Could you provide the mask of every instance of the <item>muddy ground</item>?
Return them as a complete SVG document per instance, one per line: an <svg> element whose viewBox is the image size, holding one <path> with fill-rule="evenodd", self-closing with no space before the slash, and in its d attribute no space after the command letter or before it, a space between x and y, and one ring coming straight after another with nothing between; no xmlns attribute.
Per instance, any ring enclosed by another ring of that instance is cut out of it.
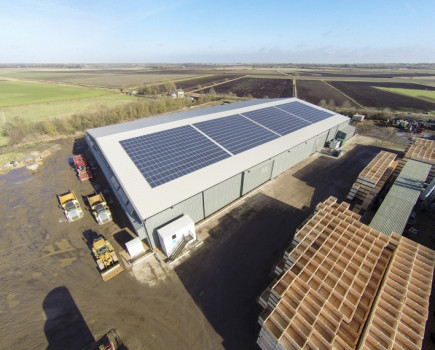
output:
<svg viewBox="0 0 435 350"><path fill-rule="evenodd" d="M115 201L112 205L115 222L100 227L87 210L83 219L73 223L67 223L62 211L58 207L56 195L70 189L80 196L105 188L104 180L97 174L95 181L79 183L70 164L72 151L82 152L82 143L67 139L59 143L60 149L51 155L35 175L30 174L25 168L14 170L0 177L2 195L0 203L0 274L1 278L0 317L1 349L76 349L100 337L111 328L115 328L129 349L255 349L259 328L257 320L261 310L255 300L273 280L271 271L291 241L295 229L313 210L316 204L332 195L344 199L357 175L381 149L402 151L407 138L399 135L397 139L386 135L390 140L359 136L348 143L344 156L338 160L316 154L273 180L229 210L199 228L199 237L209 237L191 255L173 265L161 265L153 258L131 270L126 270L108 282L103 282L98 273L87 242L98 232L109 238L118 252L130 237L128 226Z"/></svg>

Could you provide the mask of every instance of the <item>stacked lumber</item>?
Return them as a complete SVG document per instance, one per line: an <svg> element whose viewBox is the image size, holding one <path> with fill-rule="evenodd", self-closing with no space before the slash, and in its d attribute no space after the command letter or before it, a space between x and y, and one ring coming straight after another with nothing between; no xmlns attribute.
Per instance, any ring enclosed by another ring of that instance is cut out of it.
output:
<svg viewBox="0 0 435 350"><path fill-rule="evenodd" d="M397 155L386 151L381 151L361 172L355 182L352 186L348 195L347 194L347 199L351 200L358 199L361 203L354 206L354 210L359 213L360 212L367 209L377 195L381 190L390 177L399 162L395 161Z"/></svg>
<svg viewBox="0 0 435 350"><path fill-rule="evenodd" d="M424 336L425 326L428 315L428 302L430 297L434 266L433 262L434 258L432 250L408 240L404 240L402 236L394 234L397 246L394 258L391 263L386 274L386 281L381 287L376 301L373 308L374 310L368 321L361 343L361 348L370 349L379 349L379 343L385 348L421 349Z"/></svg>
<svg viewBox="0 0 435 350"><path fill-rule="evenodd" d="M421 138L413 138L410 142L405 152L405 156L399 163L396 170L397 173L400 173L406 163L406 161L410 159L433 165L428 176L427 182L431 182L435 177L435 141Z"/></svg>
<svg viewBox="0 0 435 350"><path fill-rule="evenodd" d="M348 349L391 349L394 340L406 348L415 349L420 346L428 313L428 306L433 269L435 265L435 252L397 234L388 236L361 223L359 215L349 210L349 203L336 203L336 198L331 197L324 202L319 204L314 215L296 234L292 244L294 248L287 251L284 256L286 269L279 279L260 297L264 310L258 320L262 327L257 342L262 349L329 349L333 348Z"/></svg>

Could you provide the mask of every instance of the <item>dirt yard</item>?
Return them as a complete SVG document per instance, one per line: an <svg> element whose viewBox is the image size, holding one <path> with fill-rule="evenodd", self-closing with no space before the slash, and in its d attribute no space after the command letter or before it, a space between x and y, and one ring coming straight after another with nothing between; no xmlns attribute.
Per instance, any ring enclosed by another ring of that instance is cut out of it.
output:
<svg viewBox="0 0 435 350"><path fill-rule="evenodd" d="M33 176L24 168L14 170L0 177L2 196L0 203L0 265L2 281L0 300L0 331L2 338L0 349L76 349L100 337L111 328L115 328L129 349L255 349L259 328L257 320L261 310L255 300L272 281L271 271L292 239L293 231L313 210L316 204L331 195L344 199L357 175L381 149L403 151L405 138L399 137L398 142L357 136L346 145L344 157L335 160L317 153L265 185L227 212L199 227L199 237L209 236L200 247L189 256L173 265L161 265L152 257L144 264L123 272L105 284L99 275L86 241L96 232L105 235L119 251L131 235L124 216L113 202L114 223L99 227L87 210L83 219L69 224L57 204L56 194L72 189L79 197L107 187L98 173L96 181L82 183L78 181L70 164L72 151L81 152L85 150L81 141L63 140L60 149L51 155Z"/></svg>

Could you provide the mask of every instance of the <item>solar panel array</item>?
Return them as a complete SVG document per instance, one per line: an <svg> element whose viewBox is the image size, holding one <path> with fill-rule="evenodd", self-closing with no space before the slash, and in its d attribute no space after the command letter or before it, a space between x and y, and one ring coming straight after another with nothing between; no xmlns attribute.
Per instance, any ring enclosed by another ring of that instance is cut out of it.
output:
<svg viewBox="0 0 435 350"><path fill-rule="evenodd" d="M152 188L163 184L222 160L256 147L335 115L296 101L288 103L235 115L215 119L175 128L120 141L121 145Z"/></svg>
<svg viewBox="0 0 435 350"><path fill-rule="evenodd" d="M327 119L335 114L329 112L312 107L297 101L276 106L281 109L297 117L305 119L311 123L315 123L322 120Z"/></svg>
<svg viewBox="0 0 435 350"><path fill-rule="evenodd" d="M150 185L153 188L160 185L209 165L229 157L228 153L190 126L183 126L176 128L167 130L141 136L121 141L120 143L126 152Z"/></svg>
<svg viewBox="0 0 435 350"><path fill-rule="evenodd" d="M290 114L273 107L266 108L249 112L243 113L243 115L256 122L277 133L282 136L283 136L307 126L311 124L310 123L302 119L294 117Z"/></svg>
<svg viewBox="0 0 435 350"><path fill-rule="evenodd" d="M193 124L196 127L232 153L237 154L270 141L279 137L279 136L259 125L247 119L240 115L234 115L225 117Z"/></svg>

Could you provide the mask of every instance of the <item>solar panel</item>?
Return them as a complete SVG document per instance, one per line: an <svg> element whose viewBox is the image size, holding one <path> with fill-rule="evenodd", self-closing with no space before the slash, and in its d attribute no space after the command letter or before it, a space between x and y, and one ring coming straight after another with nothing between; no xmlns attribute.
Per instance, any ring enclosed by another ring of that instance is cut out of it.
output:
<svg viewBox="0 0 435 350"><path fill-rule="evenodd" d="M225 117L193 124L193 125L234 154L240 153L270 141L279 137L279 136L247 119L240 115L233 115L231 116Z"/></svg>
<svg viewBox="0 0 435 350"><path fill-rule="evenodd" d="M292 102L276 106L276 107L308 121L311 123L315 123L322 120L326 119L334 115L334 114L326 111L320 110L297 101Z"/></svg>
<svg viewBox="0 0 435 350"><path fill-rule="evenodd" d="M125 140L120 141L121 145L152 188L170 181L224 159L230 157L230 155L199 132L189 125L145 135Z"/></svg>
<svg viewBox="0 0 435 350"><path fill-rule="evenodd" d="M304 120L295 117L285 112L280 110L273 107L269 107L261 109L244 113L243 115L254 121L283 136L307 126L311 124Z"/></svg>

